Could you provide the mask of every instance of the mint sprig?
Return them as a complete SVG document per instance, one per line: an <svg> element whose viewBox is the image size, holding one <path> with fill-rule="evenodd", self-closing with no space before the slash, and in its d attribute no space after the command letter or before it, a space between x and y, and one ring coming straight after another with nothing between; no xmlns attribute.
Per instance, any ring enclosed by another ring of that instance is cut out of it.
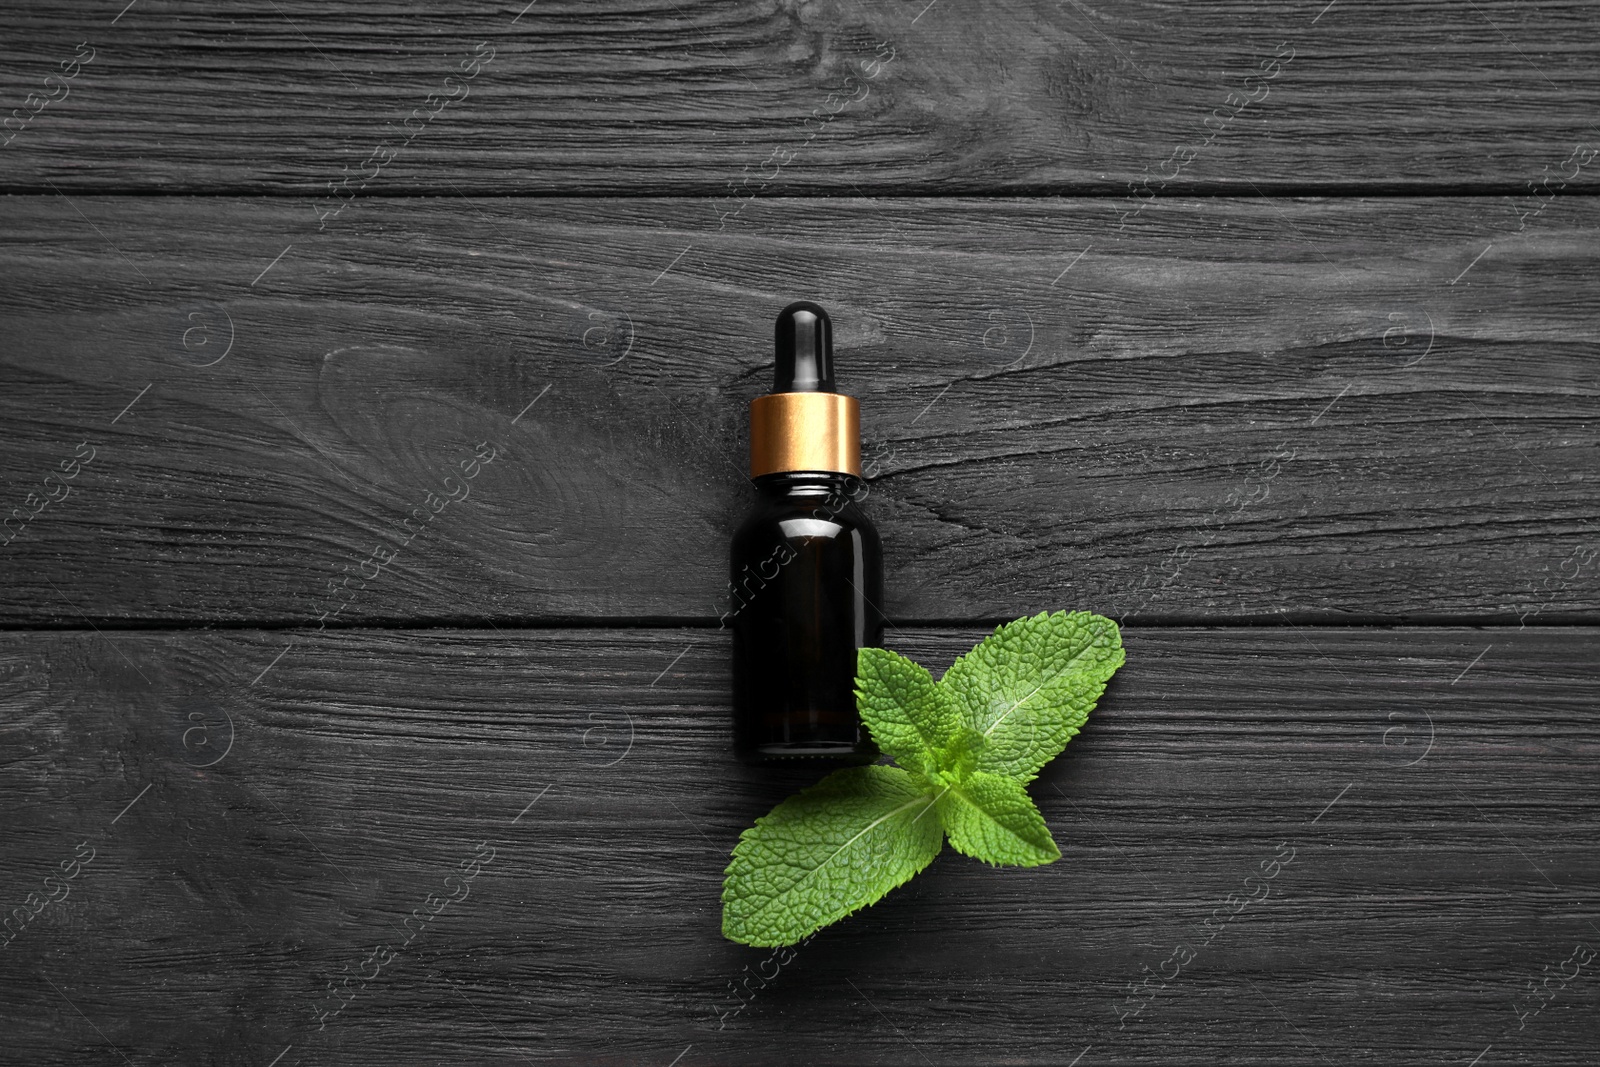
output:
<svg viewBox="0 0 1600 1067"><path fill-rule="evenodd" d="M887 650L866 647L858 653L856 692L860 715L881 750L898 764L848 768L785 800L741 835L725 873L723 934L731 940L758 947L787 946L877 900L929 865L947 838L955 850L993 865L1032 867L1054 862L1061 854L1025 786L1078 732L1124 658L1118 627L1112 620L1086 612L1055 612L1009 622L957 660L937 683L923 666Z"/></svg>

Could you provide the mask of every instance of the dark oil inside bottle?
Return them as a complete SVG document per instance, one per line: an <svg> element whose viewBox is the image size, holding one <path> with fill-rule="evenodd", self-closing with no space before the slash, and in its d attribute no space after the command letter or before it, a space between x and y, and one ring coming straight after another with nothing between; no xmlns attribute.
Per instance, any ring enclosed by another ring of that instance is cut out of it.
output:
<svg viewBox="0 0 1600 1067"><path fill-rule="evenodd" d="M861 482L850 475L832 472L782 472L754 479L761 499L735 535L731 548L732 598L730 623L734 645L734 736L736 752L745 762L764 763L796 757L833 757L855 763L871 763L879 753L857 715L854 685L857 648L881 646L884 626L881 549L877 531L853 501Z"/></svg>

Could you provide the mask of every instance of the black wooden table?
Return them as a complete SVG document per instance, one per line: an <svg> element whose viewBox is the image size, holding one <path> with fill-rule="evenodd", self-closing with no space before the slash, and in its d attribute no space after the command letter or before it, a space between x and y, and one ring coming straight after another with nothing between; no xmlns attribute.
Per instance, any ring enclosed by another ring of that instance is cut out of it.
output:
<svg viewBox="0 0 1600 1067"><path fill-rule="evenodd" d="M280 0L110 3L10 6L0 17L0 477L7 516L0 563L1 1062L22 1064L893 1063L1591 1064L1600 1059L1600 497L1600 14L1575 2L1147 4L901 2L381 5ZM1031 789L1065 853L1053 866L1000 872L948 852L911 884L787 954L720 938L720 874L741 828L816 774L743 769L729 754L726 541L753 495L744 475L745 403L767 387L773 314L802 297L833 311L843 387L862 399L872 512L886 541L891 646L940 670L997 623L1042 610L1089 608L1122 620L1129 659L1084 732Z"/></svg>

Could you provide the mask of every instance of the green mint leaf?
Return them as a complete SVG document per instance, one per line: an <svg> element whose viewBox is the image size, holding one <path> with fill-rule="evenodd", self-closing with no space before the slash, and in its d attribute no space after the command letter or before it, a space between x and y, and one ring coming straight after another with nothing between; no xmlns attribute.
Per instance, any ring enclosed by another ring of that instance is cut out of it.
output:
<svg viewBox="0 0 1600 1067"><path fill-rule="evenodd" d="M998 629L954 664L936 684L924 668L889 651L864 648L857 658L856 693L861 716L881 749L900 763L842 770L785 801L743 834L725 873L723 934L731 940L762 947L787 946L875 901L928 866L947 836L955 849L991 864L1032 867L1052 862L1061 854L1024 786L1075 736L1124 658L1118 628L1111 620L1085 612L1059 612L1016 620Z"/></svg>
<svg viewBox="0 0 1600 1067"><path fill-rule="evenodd" d="M818 929L876 901L923 869L940 851L944 836L929 783L902 769L884 764L839 770L822 781L784 801L742 834L727 870L723 891L723 936L757 948L790 945Z"/></svg>
<svg viewBox="0 0 1600 1067"><path fill-rule="evenodd" d="M955 707L924 666L888 650L877 648L859 649L855 689L859 714L880 749L906 769L927 775L946 768L943 760L955 757L946 753L967 731ZM970 738L963 743L969 748L975 743Z"/></svg>
<svg viewBox="0 0 1600 1067"><path fill-rule="evenodd" d="M938 797L937 809L952 847L967 855L992 864L1031 867L1046 864L1060 858L1060 853L1042 817L1019 780L978 770L961 783L952 785Z"/></svg>
<svg viewBox="0 0 1600 1067"><path fill-rule="evenodd" d="M1020 619L1003 626L954 663L939 682L970 727L983 736L986 742L976 755L976 770L1008 775L1026 783L1077 734L1114 671L1125 661L1118 628L1112 620L1086 612L1058 612Z"/></svg>

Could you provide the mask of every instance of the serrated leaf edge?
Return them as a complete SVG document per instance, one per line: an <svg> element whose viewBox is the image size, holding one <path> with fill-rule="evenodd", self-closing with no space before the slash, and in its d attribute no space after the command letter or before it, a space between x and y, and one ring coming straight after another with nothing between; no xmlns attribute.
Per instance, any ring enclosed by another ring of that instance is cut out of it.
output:
<svg viewBox="0 0 1600 1067"><path fill-rule="evenodd" d="M733 859L744 842L745 835L755 830L753 826L743 831L724 872L724 882L721 900L724 908L722 930L723 936L729 940L752 947L781 947L796 943L802 938L854 914L862 909L873 905L920 873L927 865L914 870L903 879L889 886L875 898L801 933L792 940L772 941L760 939L746 940L730 933L727 924L729 885L727 879L733 872ZM936 809L937 797L925 790L911 800L878 818L858 832L821 862L815 865L783 890L782 895L793 892L862 836L882 823L922 801L927 800L927 807L912 820L920 819L928 810ZM938 846L929 860L929 864L943 850L947 835L940 820L941 831ZM929 784L924 776L902 768L897 768L925 785ZM767 815L756 819L756 826L765 821Z"/></svg>
<svg viewBox="0 0 1600 1067"><path fill-rule="evenodd" d="M1047 821L1043 817L1042 812L1038 812L1037 803L1029 795L1028 800L1034 805L1034 810L1038 813L1055 850L1055 856L1035 864L1019 864L998 862L966 851L958 846L949 837L949 829L941 814L941 824L945 826L946 839L953 850L960 854L979 861L996 868L1013 867L1020 869L1029 869L1050 864L1062 858L1059 846L1054 840ZM990 814L979 805L963 790L958 787L947 787L940 795L953 790L975 809L986 815ZM1011 831L998 821L991 818L994 825L1025 845L1032 844Z"/></svg>
<svg viewBox="0 0 1600 1067"><path fill-rule="evenodd" d="M1110 623L1117 642L1116 647L1118 658L1106 680L1125 663L1125 651L1121 643L1120 627L1112 620L1105 616L1099 616L1092 612L1068 612L1063 610L1055 612L1041 612L1031 617L1025 617L997 626L994 632L985 641L998 634L1007 627L1026 622L1033 623L1059 615L1066 617L1075 614L1082 614L1094 618L1101 618ZM1034 690L1011 705L1002 717L996 720L980 735L986 739L1017 710L1046 686L1066 674L1074 673L1070 666L1059 670L1040 683ZM984 643L980 641L974 648L957 659L958 664ZM1094 703L1098 703L1098 696L1103 694L1106 682L1102 682ZM938 684L943 685L945 676L941 676ZM1078 734L1076 728L1069 737Z"/></svg>
<svg viewBox="0 0 1600 1067"><path fill-rule="evenodd" d="M876 657L864 654L883 651L893 658L890 662L903 661L926 675L933 689L955 715L956 723L960 724L962 718L950 702L948 693L940 687L939 680L933 678L926 666L891 650L872 647L864 647L858 650L856 671L852 689L858 712L868 697L860 685L863 662L870 663L876 676L881 680L883 676ZM901 763L898 757L894 757L896 766L926 780L928 771L947 770L937 758L939 750L928 743L928 738L921 724L907 716L907 723L916 735L920 751L911 755L921 766L907 766ZM861 714L862 723L879 743L866 716Z"/></svg>

